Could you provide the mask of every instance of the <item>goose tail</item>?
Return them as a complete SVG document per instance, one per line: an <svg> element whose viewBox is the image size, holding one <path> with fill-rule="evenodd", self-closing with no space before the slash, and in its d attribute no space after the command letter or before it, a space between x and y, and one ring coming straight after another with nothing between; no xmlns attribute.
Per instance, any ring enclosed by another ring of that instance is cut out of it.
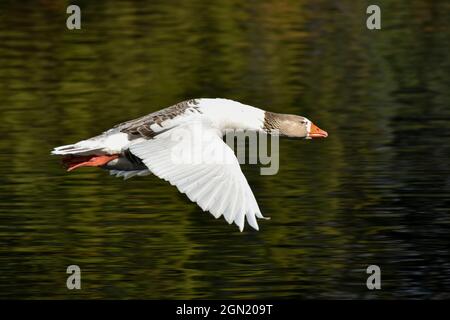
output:
<svg viewBox="0 0 450 320"><path fill-rule="evenodd" d="M87 140L86 140L73 144L65 145L57 147L54 148L51 152L52 155L59 155L63 156L68 155L78 155L80 156L97 154L102 151L103 148L98 146L98 144L94 145L91 141Z"/></svg>

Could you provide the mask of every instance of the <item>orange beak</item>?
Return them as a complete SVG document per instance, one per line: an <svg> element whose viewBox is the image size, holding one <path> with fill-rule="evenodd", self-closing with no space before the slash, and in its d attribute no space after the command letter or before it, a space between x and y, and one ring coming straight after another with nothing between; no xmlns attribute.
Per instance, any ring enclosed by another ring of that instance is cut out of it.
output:
<svg viewBox="0 0 450 320"><path fill-rule="evenodd" d="M315 124L311 123L311 126L310 131L308 135L309 138L326 138L328 135L329 134L325 131L316 126Z"/></svg>

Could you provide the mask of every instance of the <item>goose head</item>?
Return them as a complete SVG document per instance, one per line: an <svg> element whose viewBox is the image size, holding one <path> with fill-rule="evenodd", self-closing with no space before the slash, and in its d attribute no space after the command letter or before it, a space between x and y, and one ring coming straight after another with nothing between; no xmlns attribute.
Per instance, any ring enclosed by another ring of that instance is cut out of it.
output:
<svg viewBox="0 0 450 320"><path fill-rule="evenodd" d="M277 130L279 135L290 138L307 139L326 138L328 135L328 133L317 126L310 120L305 117L295 115L274 113L266 111L265 115L264 124L264 129L269 133L273 133Z"/></svg>

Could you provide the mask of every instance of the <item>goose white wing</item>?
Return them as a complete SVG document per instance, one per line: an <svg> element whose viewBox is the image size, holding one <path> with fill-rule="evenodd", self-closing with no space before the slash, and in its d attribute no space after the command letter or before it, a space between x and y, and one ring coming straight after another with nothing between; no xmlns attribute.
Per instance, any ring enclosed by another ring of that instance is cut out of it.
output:
<svg viewBox="0 0 450 320"><path fill-rule="evenodd" d="M185 193L191 201L195 202L205 211L209 211L216 219L223 215L228 223L236 223L242 232L246 220L254 229L259 230L256 217L263 218L255 198L234 154L233 150L223 141L219 131L199 122L196 122L174 128L151 139L139 142L130 146L130 151L141 159L152 173L176 186L180 192Z"/></svg>

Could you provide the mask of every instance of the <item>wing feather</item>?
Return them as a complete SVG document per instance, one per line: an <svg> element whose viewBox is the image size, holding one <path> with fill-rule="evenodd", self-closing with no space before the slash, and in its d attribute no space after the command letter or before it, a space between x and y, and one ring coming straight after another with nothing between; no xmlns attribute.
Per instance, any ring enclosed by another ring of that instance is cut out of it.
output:
<svg viewBox="0 0 450 320"><path fill-rule="evenodd" d="M180 192L185 193L190 200L197 203L204 211L209 211L216 219L223 215L228 224L235 223L242 232L246 220L252 228L259 230L257 218L263 218L255 198L247 181L240 168L238 161L233 152L223 141L219 132L199 123L191 123L176 127L162 133L151 139L138 142L130 146L130 151L142 160L149 170L158 177L167 181L178 188ZM182 155L191 155L202 156L193 160L188 157L184 159ZM187 142L185 137L189 137ZM179 152L174 152L175 148Z"/></svg>

